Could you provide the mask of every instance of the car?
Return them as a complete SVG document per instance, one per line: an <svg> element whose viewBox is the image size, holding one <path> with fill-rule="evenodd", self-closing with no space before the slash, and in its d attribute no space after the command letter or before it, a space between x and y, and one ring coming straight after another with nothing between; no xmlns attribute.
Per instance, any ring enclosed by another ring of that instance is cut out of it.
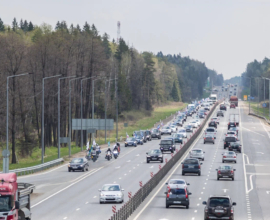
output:
<svg viewBox="0 0 270 220"><path fill-rule="evenodd" d="M146 161L148 164L151 161L156 161L162 163L163 163L163 155L160 149L154 149L146 153L147 154Z"/></svg>
<svg viewBox="0 0 270 220"><path fill-rule="evenodd" d="M161 139L161 132L157 129L153 129L151 134L151 138L156 138Z"/></svg>
<svg viewBox="0 0 270 220"><path fill-rule="evenodd" d="M161 140L161 141L159 145L160 145L160 149L162 153L165 151L171 151L169 152L174 153L174 147L175 149L173 142L174 144L173 140L169 139L163 139L165 140Z"/></svg>
<svg viewBox="0 0 270 220"><path fill-rule="evenodd" d="M192 121L188 124L194 127L192 128L197 128L198 127L198 123L196 121Z"/></svg>
<svg viewBox="0 0 270 220"><path fill-rule="evenodd" d="M226 162L227 161L237 163L237 154L233 151L227 151L222 154L223 155L222 159L222 163Z"/></svg>
<svg viewBox="0 0 270 220"><path fill-rule="evenodd" d="M233 108L235 109L236 107L234 103L231 103L230 105L230 109Z"/></svg>
<svg viewBox="0 0 270 220"><path fill-rule="evenodd" d="M210 111L210 107L209 104L207 104L204 106L204 110Z"/></svg>
<svg viewBox="0 0 270 220"><path fill-rule="evenodd" d="M164 194L166 194L166 208L168 208L173 205L174 206L176 205L181 206L185 206L187 210L188 208L189 210L189 195L193 194L190 192L188 192L187 188L184 186L180 186L176 188L170 188L167 193L166 191Z"/></svg>
<svg viewBox="0 0 270 220"><path fill-rule="evenodd" d="M208 133L209 134L213 135L214 139L216 139L216 135L217 131L214 127L209 127L207 128L206 128L204 132L205 132L205 137Z"/></svg>
<svg viewBox="0 0 270 220"><path fill-rule="evenodd" d="M173 132L175 132L173 133L177 132L177 127L172 125L171 127L170 125L170 127L172 131Z"/></svg>
<svg viewBox="0 0 270 220"><path fill-rule="evenodd" d="M199 118L195 119L195 120L197 123L199 127L201 124L201 122Z"/></svg>
<svg viewBox="0 0 270 220"><path fill-rule="evenodd" d="M129 138L127 138L125 142L125 147L129 146L133 146L137 147L137 142L135 138L133 137Z"/></svg>
<svg viewBox="0 0 270 220"><path fill-rule="evenodd" d="M229 136L236 136L237 137L238 136L237 131L232 130L228 130L226 134L224 135Z"/></svg>
<svg viewBox="0 0 270 220"><path fill-rule="evenodd" d="M193 132L193 126L191 125L187 125L186 127L185 125L186 132Z"/></svg>
<svg viewBox="0 0 270 220"><path fill-rule="evenodd" d="M139 136L134 136L134 137L137 142L137 144L139 144L143 145L144 143L144 141L143 136L137 135Z"/></svg>
<svg viewBox="0 0 270 220"><path fill-rule="evenodd" d="M231 142L228 148L229 151L239 151L237 152L241 153L241 148L242 144L241 146L240 142Z"/></svg>
<svg viewBox="0 0 270 220"><path fill-rule="evenodd" d="M191 158L188 158L183 161L185 162L182 162L182 175L185 175L187 173L194 173L199 175L200 177L201 173L201 168L202 162L201 164L199 160L194 158L195 159Z"/></svg>
<svg viewBox="0 0 270 220"><path fill-rule="evenodd" d="M176 121L176 125L179 126L183 126L184 122L184 119L180 118L179 120L179 117Z"/></svg>
<svg viewBox="0 0 270 220"><path fill-rule="evenodd" d="M170 127L168 126L161 129L161 135L166 134L170 134L171 136L172 132L172 131Z"/></svg>
<svg viewBox="0 0 270 220"><path fill-rule="evenodd" d="M237 142L238 140L238 138L234 135L227 135L223 141L224 141L224 148L225 150L228 146L229 148L230 143L233 142Z"/></svg>
<svg viewBox="0 0 270 220"><path fill-rule="evenodd" d="M239 131L238 126L237 128L235 124L234 123L234 127L230 127L229 130L230 131L236 131L236 132L238 136L238 129Z"/></svg>
<svg viewBox="0 0 270 220"><path fill-rule="evenodd" d="M207 143L211 143L215 144L215 140L213 134L207 134L206 136L205 134L204 140L204 144Z"/></svg>
<svg viewBox="0 0 270 220"><path fill-rule="evenodd" d="M124 195L123 191L124 191L119 184L106 184L104 185L103 185L102 189L99 189L100 194L99 195L100 204L104 203L109 202L123 203L124 201Z"/></svg>
<svg viewBox="0 0 270 220"><path fill-rule="evenodd" d="M223 195L219 196L210 196L207 201L208 202L204 201L201 203L204 205L206 205L204 209L204 220L213 219L229 219L234 220L234 210L233 206L236 206L236 203L232 201L230 197L226 195Z"/></svg>
<svg viewBox="0 0 270 220"><path fill-rule="evenodd" d="M176 133L172 135L173 140L174 138L175 143L178 143L183 144L183 135L178 133Z"/></svg>
<svg viewBox="0 0 270 220"><path fill-rule="evenodd" d="M188 138L187 137L186 129L180 129L178 130L178 134L184 135L183 136L184 138Z"/></svg>
<svg viewBox="0 0 270 220"><path fill-rule="evenodd" d="M139 130L141 131L134 131L133 135L131 135L136 137L137 136L142 136L143 138L144 143L148 142L147 141L146 135L145 131Z"/></svg>
<svg viewBox="0 0 270 220"><path fill-rule="evenodd" d="M205 118L204 111L202 114L200 111L199 116L199 118Z"/></svg>
<svg viewBox="0 0 270 220"><path fill-rule="evenodd" d="M69 164L68 165L68 170L69 172L73 171L73 172L77 170L77 171L81 171L84 172L89 170L89 163L87 159L85 158L73 158Z"/></svg>
<svg viewBox="0 0 270 220"><path fill-rule="evenodd" d="M146 143L148 139L147 136L146 130L140 130L142 137L143 135L144 141Z"/></svg>
<svg viewBox="0 0 270 220"><path fill-rule="evenodd" d="M228 130L230 130L230 128L235 127L237 127L237 124L234 122L229 122L228 125Z"/></svg>
<svg viewBox="0 0 270 220"><path fill-rule="evenodd" d="M192 116L193 112L194 111L189 110L188 112L187 110L187 116Z"/></svg>
<svg viewBox="0 0 270 220"><path fill-rule="evenodd" d="M220 165L218 169L216 169L217 173L217 180L219 180L221 178L232 178L230 179L234 180L234 171L236 171L236 169L232 169L234 168L230 165L222 165L221 167Z"/></svg>
<svg viewBox="0 0 270 220"><path fill-rule="evenodd" d="M194 149L189 152L189 157L192 158L196 158L196 159L204 161L204 153L205 153L202 149L198 149L196 148Z"/></svg>
<svg viewBox="0 0 270 220"><path fill-rule="evenodd" d="M223 111L217 111L217 117L221 116L224 117L224 115Z"/></svg>
<svg viewBox="0 0 270 220"><path fill-rule="evenodd" d="M150 130L146 130L145 132L146 136L146 138L149 142L150 141L152 140L151 131Z"/></svg>
<svg viewBox="0 0 270 220"><path fill-rule="evenodd" d="M215 121L219 126L219 118L217 117L213 117L212 116L211 121Z"/></svg>
<svg viewBox="0 0 270 220"><path fill-rule="evenodd" d="M186 187L191 184L187 183L184 179L170 179L168 183L166 183L167 187L166 186L166 191L167 193L169 189L172 188L178 188L179 186ZM188 187L187 190L188 192Z"/></svg>
<svg viewBox="0 0 270 220"><path fill-rule="evenodd" d="M225 110L226 112L227 108L225 104L221 104L220 106L220 110Z"/></svg>
<svg viewBox="0 0 270 220"><path fill-rule="evenodd" d="M171 136L172 137L167 137L163 140L171 140L172 142L172 147L174 151L176 150L175 141L175 139Z"/></svg>
<svg viewBox="0 0 270 220"><path fill-rule="evenodd" d="M208 127L212 127L217 128L217 123L215 121L211 121L208 123Z"/></svg>

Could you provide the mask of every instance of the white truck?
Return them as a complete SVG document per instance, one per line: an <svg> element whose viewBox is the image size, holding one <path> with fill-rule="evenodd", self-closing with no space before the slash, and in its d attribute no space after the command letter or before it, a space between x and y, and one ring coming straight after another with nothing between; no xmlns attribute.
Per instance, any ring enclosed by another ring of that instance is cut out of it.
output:
<svg viewBox="0 0 270 220"><path fill-rule="evenodd" d="M212 102L214 105L216 103L217 99L217 94L211 94L209 98Z"/></svg>

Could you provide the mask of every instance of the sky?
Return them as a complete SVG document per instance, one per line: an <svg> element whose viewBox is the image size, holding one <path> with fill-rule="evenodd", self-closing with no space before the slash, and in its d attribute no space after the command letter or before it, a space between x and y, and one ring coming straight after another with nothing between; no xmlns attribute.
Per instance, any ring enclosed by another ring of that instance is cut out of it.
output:
<svg viewBox="0 0 270 220"><path fill-rule="evenodd" d="M256 59L260 61L266 57L270 57L270 0L132 0L48 0L44 1L38 0L0 0L0 17L5 23L10 25L15 16L18 20L22 19L33 22L33 24L38 25L45 23L52 25L54 28L57 21L65 21L69 24L78 24L82 27L86 20L90 24L95 24L100 34L108 33L112 39L117 39L117 22L121 21L121 36L130 46L134 46L139 52L148 51L155 53L161 51L165 54L179 54L204 62L208 68L216 70L218 73L222 73L225 79L237 76L244 72L248 63Z"/></svg>

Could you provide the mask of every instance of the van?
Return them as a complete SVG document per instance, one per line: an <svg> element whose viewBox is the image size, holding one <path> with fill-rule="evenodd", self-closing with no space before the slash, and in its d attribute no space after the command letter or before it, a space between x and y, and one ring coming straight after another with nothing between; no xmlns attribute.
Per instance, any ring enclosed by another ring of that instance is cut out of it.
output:
<svg viewBox="0 0 270 220"><path fill-rule="evenodd" d="M207 129L206 127L205 134L205 135L209 135L207 134L212 135L214 136L214 139L216 139L216 135L217 131L214 127L208 127Z"/></svg>

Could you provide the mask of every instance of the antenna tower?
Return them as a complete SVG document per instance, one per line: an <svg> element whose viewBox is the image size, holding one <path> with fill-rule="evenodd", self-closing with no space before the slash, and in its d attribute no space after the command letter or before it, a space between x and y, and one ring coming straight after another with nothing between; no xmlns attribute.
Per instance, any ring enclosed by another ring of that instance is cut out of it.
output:
<svg viewBox="0 0 270 220"><path fill-rule="evenodd" d="M120 39L120 27L121 25L119 20L117 23L117 43L119 43Z"/></svg>

